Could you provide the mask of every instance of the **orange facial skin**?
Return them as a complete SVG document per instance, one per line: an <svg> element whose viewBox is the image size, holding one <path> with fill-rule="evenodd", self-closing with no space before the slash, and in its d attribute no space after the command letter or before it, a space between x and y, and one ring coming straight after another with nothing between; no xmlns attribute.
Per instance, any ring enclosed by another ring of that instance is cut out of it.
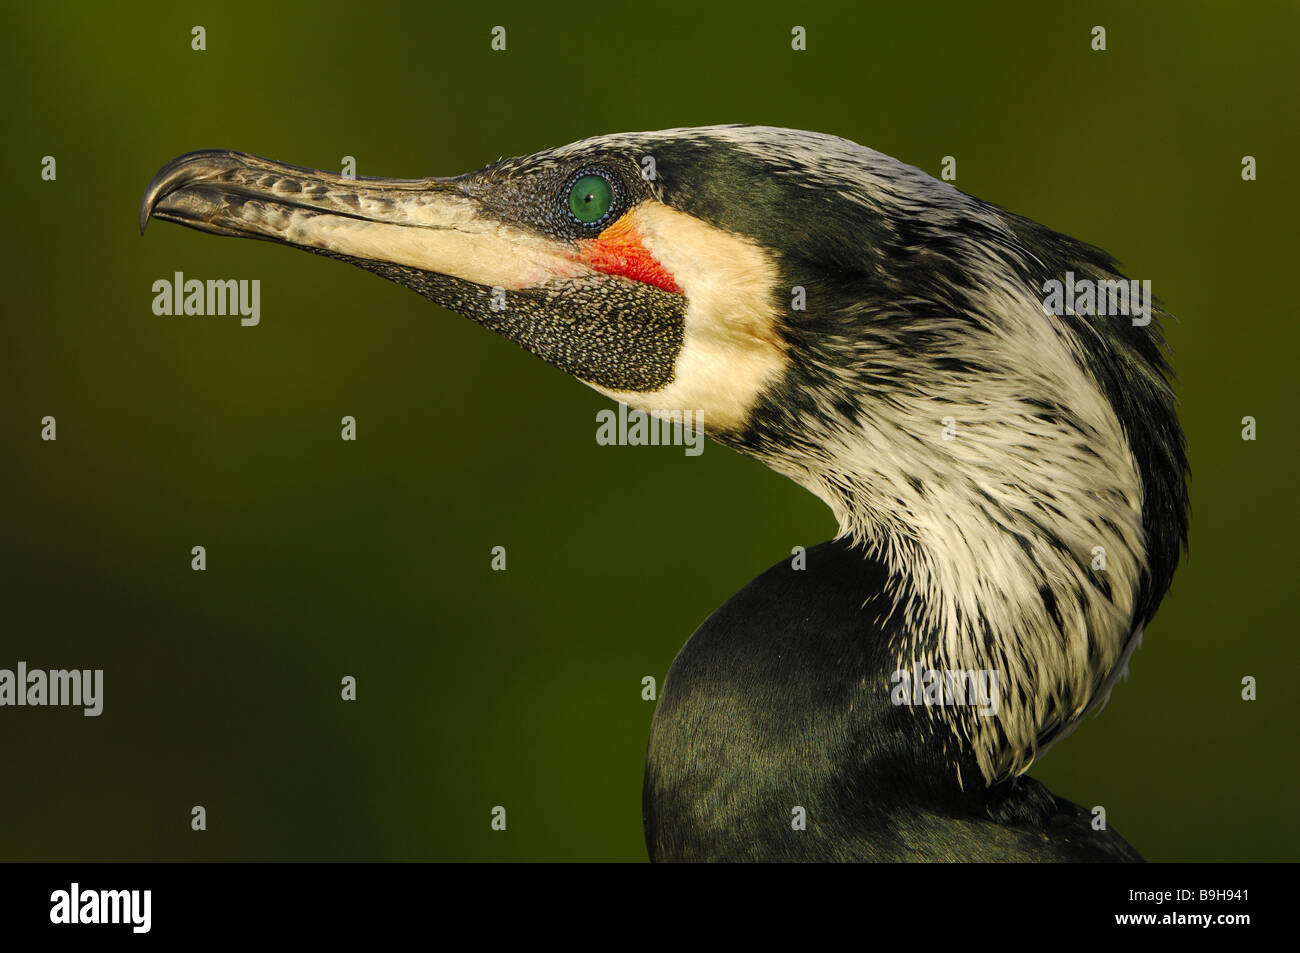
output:
<svg viewBox="0 0 1300 953"><path fill-rule="evenodd" d="M682 290L673 277L643 245L631 211L608 227L596 238L580 242L580 258L593 269L655 286L672 293L681 294Z"/></svg>

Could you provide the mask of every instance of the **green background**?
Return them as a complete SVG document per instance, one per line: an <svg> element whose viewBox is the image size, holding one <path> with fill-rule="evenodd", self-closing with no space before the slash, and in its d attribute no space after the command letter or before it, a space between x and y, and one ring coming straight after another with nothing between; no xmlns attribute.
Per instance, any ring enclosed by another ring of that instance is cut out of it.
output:
<svg viewBox="0 0 1300 953"><path fill-rule="evenodd" d="M834 533L830 512L796 485L713 443L696 459L675 448L597 447L595 413L610 402L501 339L365 272L279 246L215 238L159 222L137 235L136 208L149 177L175 154L229 147L328 170L355 155L359 174L417 177L461 171L604 132L732 122L784 125L844 135L938 174L941 156L956 156L959 188L1111 250L1181 318L1171 331L1194 473L1192 551L1108 710L1050 753L1032 772L1065 798L1106 806L1110 822L1151 860L1296 859L1300 836L1292 718L1298 701L1294 621L1297 184L1296 4L849 4L751 4L727 13L692 4L272 4L232 2L105 9L12 4L0 44L5 74L3 317L0 332L0 666L105 668L105 714L85 719L77 709L0 709L0 857L7 859L643 859L639 785L651 708L639 695L643 676L660 678L696 624L765 567ZM261 279L261 326L244 329L235 318L153 316L151 283L172 276ZM342 675L359 679L357 702L338 700ZM790 51L794 23L808 27L808 52ZM190 547L207 546L208 571L190 571ZM343 414L358 418L357 442L338 439ZM508 547L508 571L489 571L493 545ZM1242 676L1259 678L1259 701L1240 700ZM507 26L508 52L491 52L489 30ZM492 806L508 807L508 831L489 830ZM58 442L39 440L42 416L57 417ZM189 830L193 804L207 807L208 831ZM1108 51L1089 49L1094 24L1107 26ZM1241 181L1245 154L1258 157L1259 181ZM1242 442L1240 419L1258 418L1259 440ZM57 182L40 180L43 155L57 157ZM207 28L207 51L190 50L192 25Z"/></svg>

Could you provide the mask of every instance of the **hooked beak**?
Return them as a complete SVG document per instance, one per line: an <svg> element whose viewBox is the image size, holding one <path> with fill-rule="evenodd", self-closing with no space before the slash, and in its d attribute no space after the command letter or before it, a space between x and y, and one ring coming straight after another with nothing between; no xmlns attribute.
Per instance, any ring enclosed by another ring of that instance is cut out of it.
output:
<svg viewBox="0 0 1300 953"><path fill-rule="evenodd" d="M396 265L452 277L487 287L520 290L590 273L571 245L493 218L469 195L465 177L412 179L356 178L289 165L238 152L209 150L186 154L165 165L148 185L140 207L141 233L152 217L215 234L268 240L355 259Z"/></svg>

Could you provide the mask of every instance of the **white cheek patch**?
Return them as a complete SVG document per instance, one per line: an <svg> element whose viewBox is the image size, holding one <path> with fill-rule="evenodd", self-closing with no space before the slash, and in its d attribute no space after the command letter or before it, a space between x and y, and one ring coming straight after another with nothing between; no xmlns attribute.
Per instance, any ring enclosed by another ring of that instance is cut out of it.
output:
<svg viewBox="0 0 1300 953"><path fill-rule="evenodd" d="M632 212L643 245L675 279L687 300L683 346L677 360L674 380L659 391L644 393L595 389L634 408L650 411L703 411L706 430L741 431L761 393L783 374L789 360L776 332L777 269L769 253L752 241L714 227L694 217L654 201L646 201Z"/></svg>

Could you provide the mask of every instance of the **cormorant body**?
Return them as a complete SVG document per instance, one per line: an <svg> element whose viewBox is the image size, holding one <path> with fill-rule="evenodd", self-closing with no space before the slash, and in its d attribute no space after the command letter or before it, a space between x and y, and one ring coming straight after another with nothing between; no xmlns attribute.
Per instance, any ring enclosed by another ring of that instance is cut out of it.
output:
<svg viewBox="0 0 1300 953"><path fill-rule="evenodd" d="M803 570L784 560L762 574L715 612L697 630L671 666L653 720L644 787L644 819L651 858L663 861L1140 861L1142 857L1113 830L1094 830L1092 813L1053 794L1026 775L985 787L973 758L963 757L964 790L922 716L907 706L894 705L878 686L888 683L896 665L897 622L889 622L888 570L840 539L808 549ZM792 811L805 810L807 823L797 830Z"/></svg>
<svg viewBox="0 0 1300 953"><path fill-rule="evenodd" d="M653 416L702 419L708 436L790 478L829 505L843 539L808 551L806 567L774 566L707 620L674 662L656 710L645 781L644 815L651 857L666 860L1139 860L1113 830L1094 830L1092 812L1055 797L1023 772L1106 701L1169 585L1188 531L1187 461L1161 328L1168 316L1145 281L1130 280L1106 252L974 197L894 158L833 135L772 127L718 126L602 135L449 178L391 179L343 176L229 151L198 151L171 161L150 182L139 213L214 234L270 240L353 264L404 286L508 339L610 398ZM934 696L916 689L931 672L947 678ZM975 700L955 690L963 680L990 688Z"/></svg>

